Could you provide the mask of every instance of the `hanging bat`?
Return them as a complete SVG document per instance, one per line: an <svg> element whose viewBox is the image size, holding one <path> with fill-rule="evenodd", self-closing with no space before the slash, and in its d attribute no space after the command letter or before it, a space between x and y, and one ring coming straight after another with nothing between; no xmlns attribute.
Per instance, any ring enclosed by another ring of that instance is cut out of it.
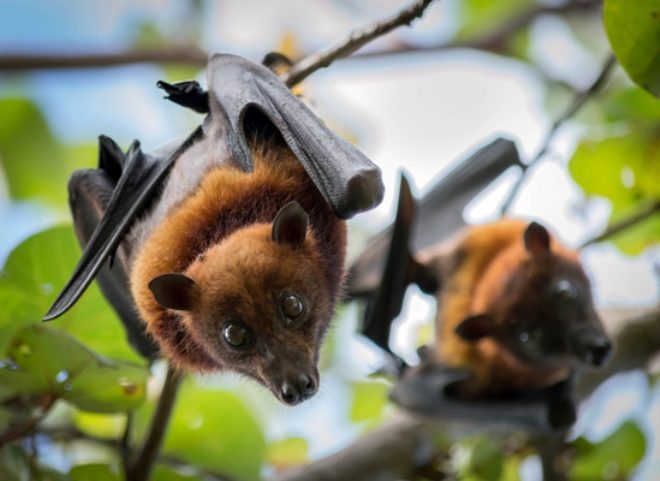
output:
<svg viewBox="0 0 660 481"><path fill-rule="evenodd" d="M458 162L418 201L413 198L409 184L405 176L401 176L396 217L393 225L373 237L363 251L350 266L346 289L349 299L366 300L363 327L364 334L380 347L393 356L400 366L402 362L389 348L390 322L400 314L407 286L417 284L424 293L435 294L438 285L437 274L417 260L416 255L419 251L445 240L466 225L463 216L463 211L468 203L505 171L522 165L515 143L508 139L497 138Z"/></svg>
<svg viewBox="0 0 660 481"><path fill-rule="evenodd" d="M379 169L357 149L335 135L266 67L233 55L217 54L209 59L207 92L195 82L159 83L172 101L206 115L202 124L187 138L145 155L136 140L125 155L110 138L100 137L99 168L75 172L69 183L70 203L76 232L85 250L73 274L44 319L54 319L72 306L96 276L103 292L122 319L133 346L148 359L162 355L180 369L194 371L233 370L259 381L284 403L297 404L315 393L319 384L317 365L320 345L343 285L347 218L378 205L384 194Z"/></svg>
<svg viewBox="0 0 660 481"><path fill-rule="evenodd" d="M417 208L406 179L402 177L398 206L382 281L378 287L373 311L364 332L382 346L387 346L389 324L399 312L406 287L411 281L427 287L435 283L435 295L438 302L435 346L422 349L423 359L420 365L406 370L391 394L392 399L403 407L426 414L463 417L474 421L503 422L529 428L556 429L568 426L575 421L575 409L572 397L575 366L600 367L611 352L611 343L605 334L593 304L589 283L575 253L565 248L539 224L510 220L465 229L459 241L444 243L415 251L412 247L414 234L413 223ZM432 225L433 221L420 215L420 226Z"/></svg>

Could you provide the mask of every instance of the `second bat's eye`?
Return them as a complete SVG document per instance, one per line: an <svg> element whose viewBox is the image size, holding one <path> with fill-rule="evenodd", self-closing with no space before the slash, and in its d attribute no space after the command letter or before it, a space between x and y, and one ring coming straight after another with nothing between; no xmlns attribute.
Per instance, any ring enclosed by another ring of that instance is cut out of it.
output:
<svg viewBox="0 0 660 481"><path fill-rule="evenodd" d="M249 331L246 327L240 324L236 323L229 323L224 326L222 333L224 340L231 346L236 348L243 347L249 344L251 340Z"/></svg>
<svg viewBox="0 0 660 481"><path fill-rule="evenodd" d="M561 279L554 287L554 294L556 298L564 302L574 302L578 297L578 292L577 288L573 283L566 279Z"/></svg>
<svg viewBox="0 0 660 481"><path fill-rule="evenodd" d="M299 317L303 313L304 309L304 304L302 300L299 296L295 294L290 293L283 296L280 301L280 308L282 313L287 320L292 321Z"/></svg>

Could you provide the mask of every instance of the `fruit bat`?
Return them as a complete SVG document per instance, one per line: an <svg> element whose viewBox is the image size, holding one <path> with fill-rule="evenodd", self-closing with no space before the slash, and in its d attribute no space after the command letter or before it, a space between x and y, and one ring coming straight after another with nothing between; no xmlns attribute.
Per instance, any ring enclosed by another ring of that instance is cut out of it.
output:
<svg viewBox="0 0 660 481"><path fill-rule="evenodd" d="M184 139L175 141L151 153L144 153L136 140L125 153L108 137L101 136L98 168L75 172L69 182L69 197L75 230L84 250L75 270L44 319L55 319L73 305L94 278L124 324L131 344L148 359L163 355L178 368L195 371L234 370L259 381L284 403L298 404L315 393L319 383L316 365L320 346L343 283L346 240L345 219L378 205L384 192L379 169L363 153L331 132L268 68L237 56L217 53L209 58L206 91L197 82L159 83L171 101L205 115L203 123Z"/></svg>
<svg viewBox="0 0 660 481"><path fill-rule="evenodd" d="M423 211L412 196L407 180L402 176L396 217L391 231L380 283L374 287L372 280L375 263L373 253L359 257L351 269L357 288L348 291L360 296L372 296L373 301L366 311L364 333L387 351L391 321L399 314L407 285L415 282L426 292L434 294L439 304L436 322L436 345L420 349L421 364L411 369L399 362L401 378L391 393L392 399L404 408L428 415L460 417L474 421L504 423L530 429L561 429L575 422L575 408L573 399L574 365L601 366L609 356L611 346L593 306L588 280L574 254L567 251L540 224L506 220L480 227L464 229L467 233L447 248L443 240L452 227L451 216L458 216L473 192L463 192L461 181L467 178L450 174L442 181L449 187L445 205L454 213ZM416 226L425 230L428 240L436 223L449 219L436 244L416 239L415 214L420 215ZM499 157L491 144L478 152L477 158L486 164L471 164L472 173L479 172ZM431 190L439 198L446 192L442 184ZM387 234L381 234L375 241L387 244ZM463 199L455 201L452 192L463 193ZM518 158L514 149L510 157Z"/></svg>

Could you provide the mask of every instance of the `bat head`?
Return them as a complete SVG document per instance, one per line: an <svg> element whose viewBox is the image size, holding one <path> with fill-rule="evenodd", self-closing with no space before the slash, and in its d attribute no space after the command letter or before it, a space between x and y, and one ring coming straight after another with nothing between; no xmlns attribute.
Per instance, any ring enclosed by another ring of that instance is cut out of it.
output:
<svg viewBox="0 0 660 481"><path fill-rule="evenodd" d="M184 326L191 336L221 368L240 372L260 382L284 403L294 405L314 395L319 387L318 359L321 342L330 320L334 304L312 232L308 231L308 216L298 203L292 202L281 209L271 224L254 224L237 231L209 249L183 273L166 274L153 279L149 286L158 302L164 307L180 311Z"/></svg>
<svg viewBox="0 0 660 481"><path fill-rule="evenodd" d="M612 344L605 332L594 306L589 281L576 257L563 252L553 252L548 231L538 223L531 223L525 231L523 240L526 257L499 279L500 288L487 309L483 312L465 319L456 329L458 335L468 341L476 341L485 337L491 337L522 360L558 366L576 366L601 367L607 360L612 350Z"/></svg>

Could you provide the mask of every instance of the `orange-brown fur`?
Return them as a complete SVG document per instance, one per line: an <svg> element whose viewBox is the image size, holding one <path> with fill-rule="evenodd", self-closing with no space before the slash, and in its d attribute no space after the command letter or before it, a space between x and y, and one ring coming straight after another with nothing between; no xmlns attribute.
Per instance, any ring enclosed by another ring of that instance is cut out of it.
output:
<svg viewBox="0 0 660 481"><path fill-rule="evenodd" d="M231 292L228 308L239 309L243 317L262 323L257 329L269 331L269 318L260 305L272 300L262 298L281 281L310 284L319 316L329 317L341 287L346 237L345 223L336 218L293 154L283 144L253 152L254 170L246 173L228 162L215 168L206 175L195 193L180 204L153 230L136 256L131 269L131 288L141 317L146 323L146 329L158 342L164 354L180 368L206 371L223 367L222 359L213 353L213 347L208 338L209 327L222 312L203 312L211 307L199 305L202 312L195 320L178 312L166 309L157 302L148 287L150 280L161 274L172 272L185 272L192 277L208 298L216 298L222 293ZM288 246L275 246L271 240L270 223L279 209L292 199L298 201L310 217L310 229L300 255L296 257Z"/></svg>
<svg viewBox="0 0 660 481"><path fill-rule="evenodd" d="M493 339L487 337L472 343L461 339L455 330L462 321L471 315L488 312L496 298L501 296L507 279L519 265L530 257L524 246L523 235L528 223L523 221L507 219L494 223L469 228L465 234L450 250L430 261L438 263L443 274L440 290L438 294L439 306L436 322L436 354L440 361L448 365L469 370L472 377L461 386L464 395L475 395L485 392L496 393L543 388L569 377L568 366L552 366L535 364L523 361ZM577 263L577 256L551 237L551 250L565 259Z"/></svg>

